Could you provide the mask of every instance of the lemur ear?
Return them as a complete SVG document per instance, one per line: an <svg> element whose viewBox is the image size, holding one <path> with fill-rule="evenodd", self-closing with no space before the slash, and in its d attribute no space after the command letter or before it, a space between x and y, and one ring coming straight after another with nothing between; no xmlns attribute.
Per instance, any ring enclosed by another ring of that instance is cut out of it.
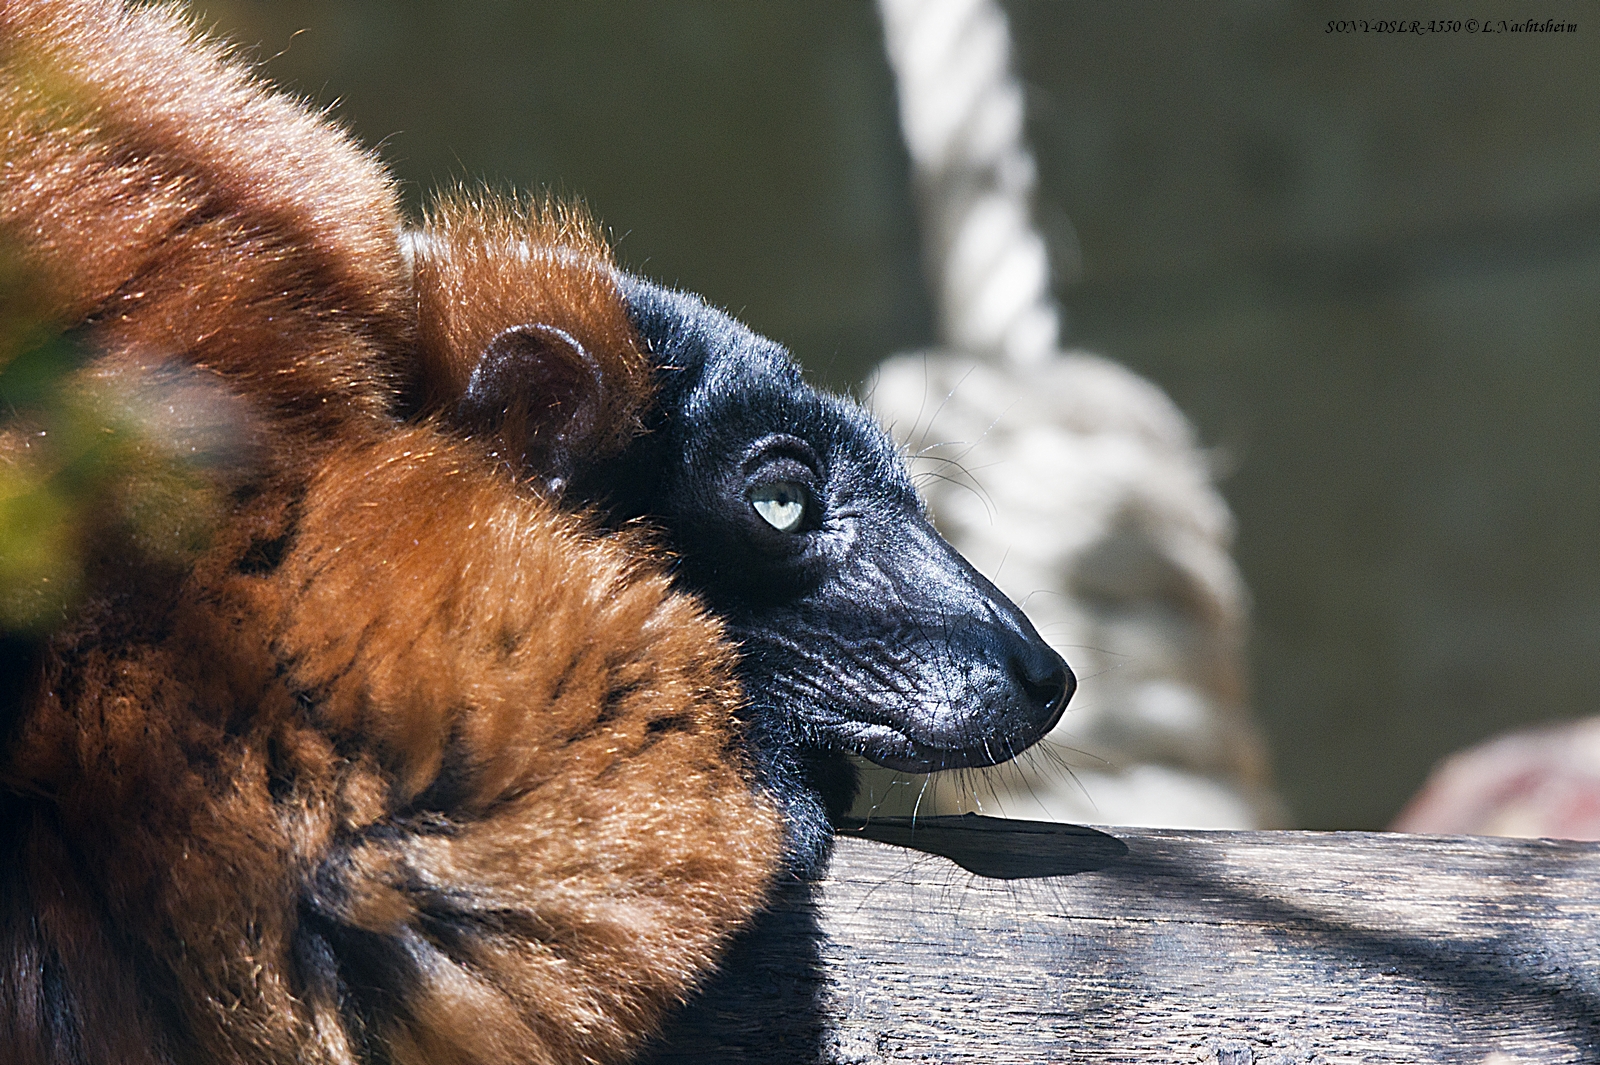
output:
<svg viewBox="0 0 1600 1065"><path fill-rule="evenodd" d="M473 433L498 436L507 460L543 481L550 490L558 491L574 476L578 459L594 441L602 407L601 369L596 361L570 333L553 325L533 323L509 327L491 338L483 350L456 407L456 422Z"/></svg>
<svg viewBox="0 0 1600 1065"><path fill-rule="evenodd" d="M557 492L586 467L620 452L641 428L655 389L652 367L633 326L607 246L578 208L553 202L519 207L458 192L435 204L421 230L402 235L401 246L409 258L416 301L418 355L409 410L440 415L486 445L520 477Z"/></svg>

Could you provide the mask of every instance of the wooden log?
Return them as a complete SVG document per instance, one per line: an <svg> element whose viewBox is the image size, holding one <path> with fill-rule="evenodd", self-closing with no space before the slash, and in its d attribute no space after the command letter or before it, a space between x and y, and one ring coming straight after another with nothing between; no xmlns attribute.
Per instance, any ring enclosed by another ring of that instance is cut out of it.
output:
<svg viewBox="0 0 1600 1065"><path fill-rule="evenodd" d="M879 1065L901 1062L1211 1062L1228 1065L1382 1062L1540 1063L1600 1061L1600 844L1366 833L1218 832L1085 828L969 817L856 825L855 835L916 846L914 851L842 832L830 877L818 884L789 884L766 917L736 946L723 972L675 1022L652 1062L765 1062Z"/></svg>

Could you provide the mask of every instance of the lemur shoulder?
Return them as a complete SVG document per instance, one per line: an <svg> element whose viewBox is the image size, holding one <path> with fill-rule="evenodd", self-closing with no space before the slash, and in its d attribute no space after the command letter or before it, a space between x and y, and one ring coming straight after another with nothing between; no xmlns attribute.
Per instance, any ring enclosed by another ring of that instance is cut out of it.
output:
<svg viewBox="0 0 1600 1065"><path fill-rule="evenodd" d="M854 405L805 386L785 351L697 300L619 272L594 227L571 210L455 195L406 235L391 180L373 156L303 105L270 91L172 10L103 0L0 0L0 250L20 265L5 314L67 339L83 357L68 386L96 403L140 407L162 431L77 533L82 585L46 635L5 634L0 764L0 1043L17 1063L562 1062L623 1060L714 963L723 943L759 909L775 875L814 875L826 860L829 816L854 790L846 751L914 770L999 761L1044 735L1071 693L1071 675L1024 618L932 533L888 438ZM166 453L188 456L210 502L203 535L169 543L136 513ZM25 408L0 421L0 463L41 469L63 460Z"/></svg>

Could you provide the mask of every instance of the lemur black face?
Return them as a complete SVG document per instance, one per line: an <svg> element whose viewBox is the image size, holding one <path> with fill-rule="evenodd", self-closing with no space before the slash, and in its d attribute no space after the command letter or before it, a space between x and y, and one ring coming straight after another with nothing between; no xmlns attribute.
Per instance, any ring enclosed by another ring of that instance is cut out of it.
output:
<svg viewBox="0 0 1600 1065"><path fill-rule="evenodd" d="M597 476L618 518L645 517L661 525L681 560L678 576L720 614L741 646L741 668L750 705L749 737L767 787L786 805L797 864L813 865L826 853L825 808L837 813L853 798L854 777L842 755L851 751L890 768L920 772L1006 761L1041 738L1058 720L1076 684L1071 672L1019 611L932 530L893 442L858 404L807 387L786 351L696 299L629 278L623 281L635 322L659 370L661 393L656 418L621 463Z"/></svg>

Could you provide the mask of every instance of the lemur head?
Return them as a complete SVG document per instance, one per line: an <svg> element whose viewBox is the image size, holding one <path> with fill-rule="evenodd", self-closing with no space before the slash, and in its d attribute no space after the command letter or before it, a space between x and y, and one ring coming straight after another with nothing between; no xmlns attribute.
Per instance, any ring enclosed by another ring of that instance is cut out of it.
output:
<svg viewBox="0 0 1600 1065"><path fill-rule="evenodd" d="M827 852L828 814L843 812L855 794L855 776L843 754L851 751L888 768L917 772L1004 762L1036 742L1055 725L1076 685L1072 672L1017 608L934 532L893 441L860 405L807 386L787 351L696 298L625 276L622 290L659 380L658 397L642 433L616 462L572 486L624 517L658 523L679 559L679 579L706 599L741 646L751 743L766 782L786 807L795 864L813 867Z"/></svg>
<svg viewBox="0 0 1600 1065"><path fill-rule="evenodd" d="M847 809L857 787L849 752L894 769L919 772L1004 762L1054 727L1076 685L1072 673L1021 612L934 532L893 442L859 404L809 387L786 350L698 299L621 273L604 260L602 247L564 222L523 239L501 219L453 207L452 223L414 244L425 348L458 353L434 380L435 403L452 396L454 422L486 439L508 464L572 504L593 508L616 526L643 522L666 541L680 583L704 599L740 646L748 743L763 784L785 809L791 867L815 872L827 857L831 817ZM529 298L534 289L560 291L561 299ZM452 282L480 276L493 278L491 285ZM493 259L493 269L473 269L474 258Z"/></svg>

